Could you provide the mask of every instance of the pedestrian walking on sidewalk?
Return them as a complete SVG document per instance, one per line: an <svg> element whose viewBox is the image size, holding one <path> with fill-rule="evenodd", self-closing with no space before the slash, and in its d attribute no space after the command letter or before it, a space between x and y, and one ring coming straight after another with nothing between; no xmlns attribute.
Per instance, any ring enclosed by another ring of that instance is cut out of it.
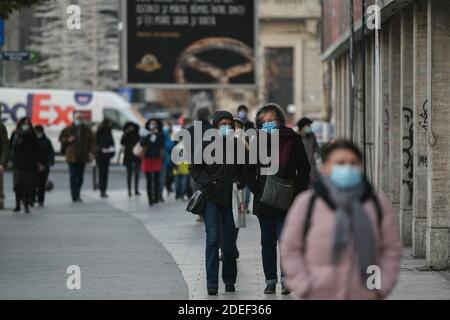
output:
<svg viewBox="0 0 450 320"><path fill-rule="evenodd" d="M141 159L137 157L133 154L133 148L138 144L140 140L139 127L136 123L129 122L125 124L123 130L123 134L121 140L121 144L124 148L124 156L123 163L126 168L127 174L127 181L128 193L131 198L132 194L132 183L134 177L134 193L136 196L140 196L139 187L140 170L141 164Z"/></svg>
<svg viewBox="0 0 450 320"><path fill-rule="evenodd" d="M102 198L108 198L107 192L109 171L110 163L115 154L115 147L113 138L112 133L112 122L108 119L105 118L98 127L96 134L96 163L98 168L99 174L99 187Z"/></svg>
<svg viewBox="0 0 450 320"><path fill-rule="evenodd" d="M225 287L225 292L234 292L237 274L236 249L236 229L232 209L232 193L233 183L239 180L242 166L235 164L226 164L227 144L225 139L236 139L232 135L234 127L234 123L232 115L228 112L222 111L218 111L214 114L213 121L213 128L219 130L223 140L223 149L219 151L223 152L223 158L221 163L215 163L208 165L204 162L200 164L191 164L190 171L193 179L201 186L200 189L208 188L206 193L203 213L206 233L206 262L207 288L209 296L218 294L219 264L219 245L221 235L222 237L222 277ZM205 142L197 147L203 150L210 142Z"/></svg>
<svg viewBox="0 0 450 320"><path fill-rule="evenodd" d="M146 124L146 128L150 133L141 139L140 143L144 150L144 156L141 167L142 171L146 174L147 186L147 192L149 204L151 206L156 203L160 202L160 174L163 162L163 157L165 140L162 131L163 127L161 121L157 119L150 119Z"/></svg>
<svg viewBox="0 0 450 320"><path fill-rule="evenodd" d="M171 139L172 133L172 126L170 122L171 121L167 121L163 128L162 132L164 137L164 152L163 159L162 170L160 174L160 188L159 193L160 197L160 201L165 201L162 195L165 186L168 196L173 190L172 186L173 178L173 169L174 167L171 158L172 149L174 148L175 144Z"/></svg>
<svg viewBox="0 0 450 320"><path fill-rule="evenodd" d="M32 126L31 121L27 118L23 118L18 121L17 126L11 137L11 151L13 166L13 182L16 200L16 205L13 212L20 212L22 203L24 205L25 213L30 213L29 208L33 193L33 189L37 170L38 158L38 143L37 138Z"/></svg>
<svg viewBox="0 0 450 320"><path fill-rule="evenodd" d="M69 167L70 179L70 184L71 194L73 202L81 202L82 200L80 196L84 178L85 165L93 160L95 152L95 137L93 132L89 126L85 123L82 112L73 112L74 123L63 129L58 140L61 142L62 152L64 154Z"/></svg>
<svg viewBox="0 0 450 320"><path fill-rule="evenodd" d="M267 166L258 161L258 164L247 164L244 169L244 179L254 196L253 207L253 213L258 217L261 233L262 260L266 283L265 294L275 294L278 280L277 261L277 245L279 241L288 209L295 196L308 187L310 167L301 138L295 131L287 127L284 114L279 106L271 103L262 107L257 114L256 124L259 132L257 139L261 139L260 135L267 133L268 151L270 148L273 130L279 129L279 168L276 174L269 176L261 174L261 169ZM281 278L282 294L290 294L285 282L284 271L281 267ZM282 189L272 187L280 180L286 187Z"/></svg>
<svg viewBox="0 0 450 320"><path fill-rule="evenodd" d="M44 205L46 188L51 166L53 166L55 162L55 154L54 149L50 140L46 135L43 126L37 125L34 129L37 137L38 145L37 174L35 190L37 197L38 205L43 208ZM32 200L35 200L36 196L34 195Z"/></svg>
<svg viewBox="0 0 450 320"><path fill-rule="evenodd" d="M4 184L3 175L8 165L10 150L10 145L6 128L0 121L0 210L4 210L4 201L5 197L4 192Z"/></svg>
<svg viewBox="0 0 450 320"><path fill-rule="evenodd" d="M298 132L302 138L303 144L304 144L306 153L311 166L310 181L309 187L312 187L319 178L319 172L316 164L316 160L320 155L320 149L315 133L312 131L311 126L313 122L311 119L304 117L297 122L297 126Z"/></svg>
<svg viewBox="0 0 450 320"><path fill-rule="evenodd" d="M301 299L384 299L395 285L398 276L401 253L401 244L394 211L382 194L375 192L370 184L362 176L362 153L353 143L346 141L337 141L329 146L324 153L323 177L315 184L314 189L301 194L295 201L289 212L281 241L282 264L286 274L288 287Z"/></svg>

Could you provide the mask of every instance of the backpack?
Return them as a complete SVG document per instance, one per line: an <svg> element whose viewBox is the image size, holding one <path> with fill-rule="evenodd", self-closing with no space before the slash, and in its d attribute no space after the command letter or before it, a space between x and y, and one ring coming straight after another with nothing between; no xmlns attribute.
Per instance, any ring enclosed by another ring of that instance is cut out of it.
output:
<svg viewBox="0 0 450 320"><path fill-rule="evenodd" d="M316 201L319 196L315 191L314 191L309 201L307 212L303 228L302 239L302 243L305 244L308 232L311 226L311 223L314 206ZM373 202L376 210L378 228L381 230L383 215L380 203L376 195L372 192L370 196L370 198ZM304 244L302 247L303 254L306 248Z"/></svg>

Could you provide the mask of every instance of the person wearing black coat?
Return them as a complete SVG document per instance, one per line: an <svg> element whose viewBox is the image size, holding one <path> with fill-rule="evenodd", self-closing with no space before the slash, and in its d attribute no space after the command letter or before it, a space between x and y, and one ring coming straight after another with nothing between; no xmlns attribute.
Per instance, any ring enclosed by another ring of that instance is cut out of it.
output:
<svg viewBox="0 0 450 320"><path fill-rule="evenodd" d="M115 149L114 142L112 135L112 122L108 119L104 119L100 124L96 133L96 144L97 148L96 153L96 163L98 168L99 174L99 187L102 198L107 198L108 196L106 192L107 190L108 179L110 162L113 157L115 153Z"/></svg>
<svg viewBox="0 0 450 320"><path fill-rule="evenodd" d="M145 127L150 133L140 139L140 143L145 151L141 166L141 170L146 174L147 186L147 194L150 207L161 201L160 186L160 175L163 163L165 140L164 136L162 132L163 128L162 122L158 119L149 119L147 122Z"/></svg>
<svg viewBox="0 0 450 320"><path fill-rule="evenodd" d="M36 134L38 143L37 173L36 182L36 186L35 190L37 194L37 200L40 207L43 207L44 205L46 186L48 178L50 171L50 167L54 165L55 161L55 154L54 149L51 142L45 134L43 126L37 125L34 130ZM35 195L33 195L33 200L35 200Z"/></svg>
<svg viewBox="0 0 450 320"><path fill-rule="evenodd" d="M218 291L219 263L219 241L222 245L222 278L225 284L225 292L234 292L237 273L236 254L236 229L232 209L232 193L233 183L239 181L242 165L225 163L227 149L226 139L231 138L232 131L234 128L234 122L233 117L229 112L219 111L214 114L213 121L213 129L219 129L224 141L223 146L223 164L215 163L208 165L203 161L201 164L191 164L190 169L192 178L200 185L202 190L209 185L213 185L205 194L205 200L203 213L206 232L206 255L207 289L209 295L216 295ZM206 142L202 145L198 146L204 148L210 143Z"/></svg>
<svg viewBox="0 0 450 320"><path fill-rule="evenodd" d="M13 165L13 182L16 200L16 204L14 212L19 212L21 209L21 205L23 202L25 213L30 213L29 208L31 200L35 177L37 169L38 157L38 143L37 138L32 126L31 121L27 118L23 118L18 121L16 130L11 134L11 153Z"/></svg>
<svg viewBox="0 0 450 320"><path fill-rule="evenodd" d="M261 174L262 164L245 164L243 171L243 179L254 195L253 210L253 214L257 215L260 224L263 268L266 280L266 288L264 292L267 294L274 294L276 291L276 285L278 281L277 262L277 244L280 237L287 212L277 209L265 204L260 201L264 190L267 176ZM310 165L305 152L301 137L292 129L286 127L286 122L285 117L280 107L275 104L267 104L260 109L257 114L256 124L259 131L266 131L268 134L268 140L270 144L270 132L274 129L279 129L279 168L276 176L282 179L294 180L294 195L292 201L297 194L307 189L309 179ZM281 269L282 294L289 294L290 292L285 285L284 273Z"/></svg>
<svg viewBox="0 0 450 320"><path fill-rule="evenodd" d="M133 148L140 142L139 126L134 123L130 122L126 123L123 129L123 135L121 139L121 144L124 148L124 156L123 163L126 168L127 172L127 179L128 193L131 198L132 194L132 180L134 175L134 185L135 195L138 196L140 195L139 188L140 168L141 164L141 160L133 154Z"/></svg>

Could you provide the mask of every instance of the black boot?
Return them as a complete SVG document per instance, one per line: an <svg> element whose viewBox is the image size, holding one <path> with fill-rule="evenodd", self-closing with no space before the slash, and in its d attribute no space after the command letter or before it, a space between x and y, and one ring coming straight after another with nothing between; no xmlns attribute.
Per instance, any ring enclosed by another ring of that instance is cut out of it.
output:
<svg viewBox="0 0 450 320"><path fill-rule="evenodd" d="M21 208L20 201L20 197L17 193L17 191L15 195L16 201L16 205L13 211L16 212L20 212Z"/></svg>
<svg viewBox="0 0 450 320"><path fill-rule="evenodd" d="M276 292L276 284L267 284L267 285L264 291L264 294L275 294Z"/></svg>

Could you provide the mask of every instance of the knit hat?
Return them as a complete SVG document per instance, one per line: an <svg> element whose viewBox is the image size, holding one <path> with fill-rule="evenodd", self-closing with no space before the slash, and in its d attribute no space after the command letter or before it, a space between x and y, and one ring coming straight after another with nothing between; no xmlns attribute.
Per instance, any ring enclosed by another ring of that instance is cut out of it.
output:
<svg viewBox="0 0 450 320"><path fill-rule="evenodd" d="M232 121L233 123L234 119L232 115L232 114L226 111L218 111L214 113L213 120L213 127L216 128L217 128L219 122L223 119L228 119Z"/></svg>

